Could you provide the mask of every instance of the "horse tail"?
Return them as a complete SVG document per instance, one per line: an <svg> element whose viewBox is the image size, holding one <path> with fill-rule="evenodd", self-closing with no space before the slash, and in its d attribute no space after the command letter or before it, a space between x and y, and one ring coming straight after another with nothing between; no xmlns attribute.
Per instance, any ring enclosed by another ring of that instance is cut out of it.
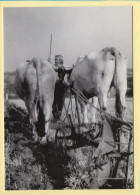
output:
<svg viewBox="0 0 140 195"><path fill-rule="evenodd" d="M38 133L39 136L44 136L45 123L44 122L45 120L43 111L43 107L42 90L42 67L43 63L39 58L35 58L35 56L32 60L33 65L36 70L37 83L36 92L33 105L35 108L37 113L38 113L37 115L37 119L35 123L37 129L36 129Z"/></svg>
<svg viewBox="0 0 140 195"><path fill-rule="evenodd" d="M33 65L36 70L37 82L36 97L36 99L38 99L39 106L41 109L43 105L42 100L42 62L39 58L35 58L35 56L32 60Z"/></svg>
<svg viewBox="0 0 140 195"><path fill-rule="evenodd" d="M127 61L126 57L115 48L111 48L111 53L115 58L115 69L114 73L113 84L116 90L116 94L115 105L116 116L122 119L124 118L124 117L126 106L125 98L127 89Z"/></svg>

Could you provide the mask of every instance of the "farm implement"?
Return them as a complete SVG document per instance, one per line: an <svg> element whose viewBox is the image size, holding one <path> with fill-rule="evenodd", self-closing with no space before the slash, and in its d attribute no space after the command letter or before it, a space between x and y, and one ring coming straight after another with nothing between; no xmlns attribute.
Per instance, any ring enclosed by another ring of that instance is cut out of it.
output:
<svg viewBox="0 0 140 195"><path fill-rule="evenodd" d="M87 172L94 172L95 179L91 188L93 189L102 188L115 188L115 183L120 183L121 187L125 189L130 187L129 180L129 174L130 158L133 153L133 146L132 142L133 134L133 124L129 122L126 122L109 114L102 110L93 106L87 98L83 95L79 89L75 89L71 87L69 101L68 106L64 105L65 117L59 117L59 123L58 127L56 131L55 139L56 149L57 155L65 154L70 151L75 150L79 148L91 146L93 149L92 157L91 155L90 160L89 166L86 167ZM80 112L77 100L78 96L86 102L97 110L100 116L100 120L97 124L90 123L92 124L85 125L81 123ZM74 111L73 110L73 102L75 98L75 102ZM125 173L121 175L121 170Z"/></svg>

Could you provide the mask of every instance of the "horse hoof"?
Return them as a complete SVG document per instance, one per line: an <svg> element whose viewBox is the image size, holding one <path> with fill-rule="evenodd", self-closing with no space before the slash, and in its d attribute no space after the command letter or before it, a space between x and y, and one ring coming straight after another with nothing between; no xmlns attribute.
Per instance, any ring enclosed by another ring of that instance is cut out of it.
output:
<svg viewBox="0 0 140 195"><path fill-rule="evenodd" d="M45 136L41 138L40 143L42 145L46 145L47 144L47 140L46 136Z"/></svg>
<svg viewBox="0 0 140 195"><path fill-rule="evenodd" d="M102 108L104 112L105 111L108 109L105 107Z"/></svg>
<svg viewBox="0 0 140 195"><path fill-rule="evenodd" d="M37 136L33 136L32 138L34 143L37 143L39 141L39 137Z"/></svg>

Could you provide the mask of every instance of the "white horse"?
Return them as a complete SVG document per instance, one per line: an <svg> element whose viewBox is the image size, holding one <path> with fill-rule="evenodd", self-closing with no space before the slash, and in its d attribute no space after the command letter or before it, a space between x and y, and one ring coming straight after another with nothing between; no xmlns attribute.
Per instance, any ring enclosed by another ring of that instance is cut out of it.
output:
<svg viewBox="0 0 140 195"><path fill-rule="evenodd" d="M88 55L83 57L79 57L73 69L70 77L70 81L73 86L75 89L79 89L88 99L92 98L92 102L95 107L96 107L99 100L99 105L101 109L106 110L107 108L107 97L108 93L113 86L116 90L116 100L115 102L116 116L122 119L124 118L125 111L126 107L125 97L127 88L127 62L126 57L122 54L115 48L112 47L110 48L107 47L100 51L96 53L92 53ZM83 115L83 121L84 123L88 123L87 108L87 103L78 97L78 100L80 104L82 113ZM92 115L91 122L96 122L95 115L96 111L93 107L91 111Z"/></svg>

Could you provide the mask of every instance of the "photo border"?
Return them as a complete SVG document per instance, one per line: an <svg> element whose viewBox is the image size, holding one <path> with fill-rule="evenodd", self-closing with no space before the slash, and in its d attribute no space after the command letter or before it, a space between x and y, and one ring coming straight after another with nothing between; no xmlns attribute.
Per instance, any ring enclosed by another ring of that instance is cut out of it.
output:
<svg viewBox="0 0 140 195"><path fill-rule="evenodd" d="M113 193L113 195L131 195L135 195L139 193L139 187L140 179L139 175L140 165L140 143L140 129L139 131L140 123L140 118L139 120L140 112L140 108L139 104L140 96L140 88L139 90L140 82L140 43L140 2L136 1L78 1L19 1L21 2L16 1L8 2L4 1L0 3L0 43L2 43L0 46L0 60L1 64L0 69L0 103L1 101L0 108L0 122L1 126L0 137L1 142L0 143L0 195L10 194L17 194L24 195L26 192L26 195L31 194L35 195L39 193L39 194L43 195L47 193L54 195L60 193L60 194L67 193L67 195L71 193L76 194L80 194L81 195L85 193L89 195L93 193L100 195L104 194L108 195ZM5 190L5 171L4 167L5 163L4 158L4 49L3 16L3 8L8 7L69 7L70 6L72 7L79 6L133 6L133 44L132 48L133 54L133 80L134 92L133 96L134 108L134 189L109 189L75 190Z"/></svg>

